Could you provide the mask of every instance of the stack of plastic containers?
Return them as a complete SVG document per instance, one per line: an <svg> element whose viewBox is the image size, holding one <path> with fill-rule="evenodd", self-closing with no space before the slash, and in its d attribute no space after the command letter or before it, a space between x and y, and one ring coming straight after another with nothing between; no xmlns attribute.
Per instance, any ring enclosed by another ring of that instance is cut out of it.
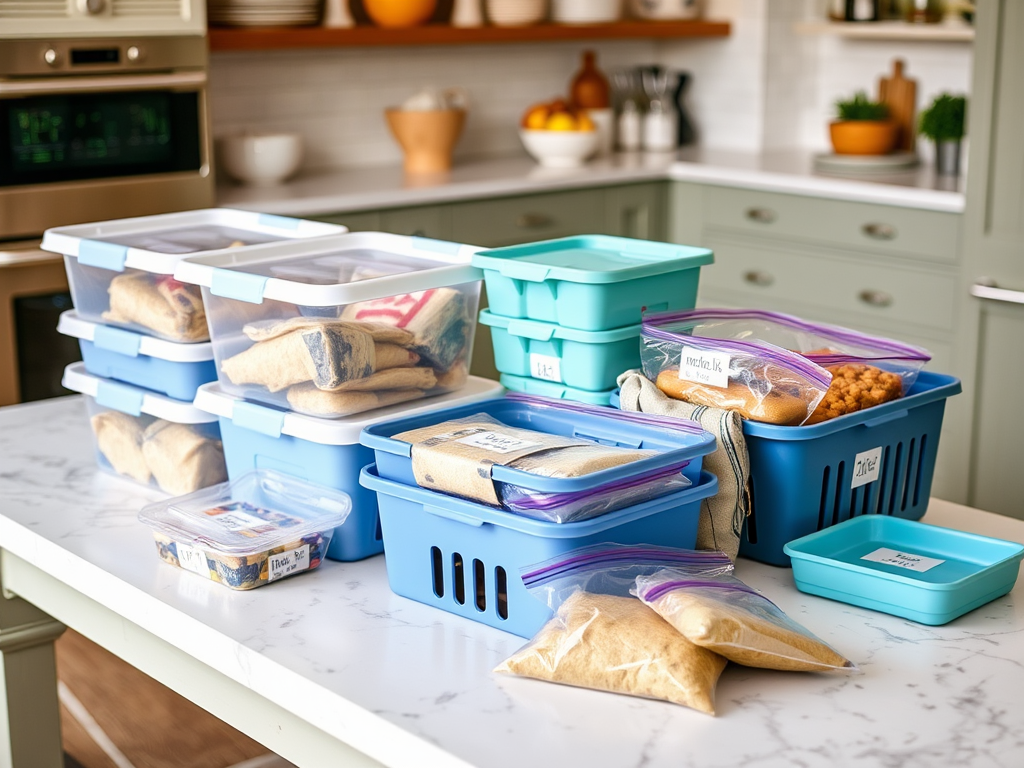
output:
<svg viewBox="0 0 1024 768"><path fill-rule="evenodd" d="M529 594L522 583L518 569L575 548L601 542L628 544L652 543L692 549L696 539L701 500L717 493L717 478L701 470L702 458L715 449L715 438L691 421L671 420L513 393L506 397L381 422L363 430L362 444L373 449L376 463L362 470L361 484L377 492L391 589L397 594L529 638L550 618L551 611ZM646 494L647 500L574 522L554 522L551 508L542 516L531 510L512 511L418 486L413 467L415 446L395 437L405 432L482 414L497 421L491 434L502 440L502 425L619 448L653 450L653 456L575 477L549 477L502 464L497 451L489 478L502 489L506 508L510 489L526 498L544 499L547 505L571 505L610 491L620 497L641 484L680 473L689 481L682 490L672 489L663 495Z"/></svg>
<svg viewBox="0 0 1024 768"><path fill-rule="evenodd" d="M620 372L640 366L640 327L643 311L693 308L696 298L700 267L714 260L708 249L606 236L587 235L483 251L473 256L473 264L483 269L490 309L480 313L480 322L491 328L496 367L501 373L501 382L511 390L607 406Z"/></svg>
<svg viewBox="0 0 1024 768"><path fill-rule="evenodd" d="M217 382L201 386L195 404L220 420L229 477L234 480L255 469L269 469L349 493L354 511L331 539L328 558L355 561L383 551L375 496L358 485L359 469L373 459L369 450L359 445L359 432L378 421L469 402L501 393L500 384L468 376L482 273L469 263L475 247L421 238L368 232L345 234L303 242L278 243L184 259L175 270L177 279L201 286L210 332Z"/></svg>
<svg viewBox="0 0 1024 768"><path fill-rule="evenodd" d="M173 273L184 255L228 251L236 254L256 245L344 233L345 227L229 209L210 209L48 229L41 248L64 255L75 310L62 314L58 330L79 339L84 365L67 368L64 385L88 396L91 426L97 439L99 466L171 493L183 493L224 479L224 465L216 419L191 407L199 386L217 378L203 301L198 287L175 279ZM177 472L166 462L184 462Z"/></svg>

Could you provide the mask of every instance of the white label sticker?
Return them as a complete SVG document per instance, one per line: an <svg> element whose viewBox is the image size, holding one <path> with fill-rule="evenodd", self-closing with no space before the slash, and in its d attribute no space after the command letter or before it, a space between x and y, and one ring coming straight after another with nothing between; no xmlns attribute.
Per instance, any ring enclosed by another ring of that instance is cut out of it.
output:
<svg viewBox="0 0 1024 768"><path fill-rule="evenodd" d="M210 573L206 557L204 552L191 546L180 543L176 545L176 550L179 563L182 568L187 570L209 578Z"/></svg>
<svg viewBox="0 0 1024 768"><path fill-rule="evenodd" d="M876 481L880 477L882 447L878 447L858 454L854 458L851 489Z"/></svg>
<svg viewBox="0 0 1024 768"><path fill-rule="evenodd" d="M556 357L534 353L530 353L530 362L531 374L534 378L561 383L562 379L560 371L560 359Z"/></svg>
<svg viewBox="0 0 1024 768"><path fill-rule="evenodd" d="M211 516L210 519L232 532L252 530L273 530L276 526L271 522L243 512L235 510Z"/></svg>
<svg viewBox="0 0 1024 768"><path fill-rule="evenodd" d="M883 563L919 572L925 572L945 562L945 560L928 557L886 548L880 548L860 558L869 561Z"/></svg>
<svg viewBox="0 0 1024 768"><path fill-rule="evenodd" d="M684 346L682 351L679 377L684 380L705 384L720 388L728 388L729 370L731 359L728 353L697 349L692 347Z"/></svg>
<svg viewBox="0 0 1024 768"><path fill-rule="evenodd" d="M474 434L455 441L459 443L497 453L502 454L542 445L541 443L529 441L496 432L489 431Z"/></svg>
<svg viewBox="0 0 1024 768"><path fill-rule="evenodd" d="M308 569L309 565L309 545L304 545L296 549L275 554L268 556L268 582Z"/></svg>

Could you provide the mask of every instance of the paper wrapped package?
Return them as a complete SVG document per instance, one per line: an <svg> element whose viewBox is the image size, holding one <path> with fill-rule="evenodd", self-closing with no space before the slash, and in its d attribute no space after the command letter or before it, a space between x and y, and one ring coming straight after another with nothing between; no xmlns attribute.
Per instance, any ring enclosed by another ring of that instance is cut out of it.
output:
<svg viewBox="0 0 1024 768"><path fill-rule="evenodd" d="M102 315L105 321L124 324L135 324L151 330L168 339L181 342L197 342L210 340L205 313L199 287L180 283L165 275L157 275L141 272L127 272L114 277L109 286L109 310Z"/></svg>

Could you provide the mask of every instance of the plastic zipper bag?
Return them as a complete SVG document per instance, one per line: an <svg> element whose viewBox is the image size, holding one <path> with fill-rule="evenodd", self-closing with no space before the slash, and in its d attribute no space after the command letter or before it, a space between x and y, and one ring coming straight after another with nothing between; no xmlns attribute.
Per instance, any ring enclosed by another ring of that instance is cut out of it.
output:
<svg viewBox="0 0 1024 768"><path fill-rule="evenodd" d="M787 425L812 424L899 398L912 386L920 369L930 360L930 354L920 347L827 324L809 322L786 314L756 310L704 309L650 314L643 319L642 354L645 375L668 395L695 403L736 410L751 420Z"/></svg>
<svg viewBox="0 0 1024 768"><path fill-rule="evenodd" d="M694 644L713 651L733 662L747 666L790 671L857 671L855 665L789 617L765 596L745 584L728 571L710 572L683 565L636 576L635 595Z"/></svg>
<svg viewBox="0 0 1024 768"><path fill-rule="evenodd" d="M524 585L537 597L556 610L556 614L527 645L496 668L496 672L535 678L564 684L669 701L714 715L714 696L718 678L728 662L724 657L690 642L653 611L628 593L637 576L676 563L714 572L733 568L727 556L719 552L698 552L649 546L627 546L603 544L577 550L523 570Z"/></svg>

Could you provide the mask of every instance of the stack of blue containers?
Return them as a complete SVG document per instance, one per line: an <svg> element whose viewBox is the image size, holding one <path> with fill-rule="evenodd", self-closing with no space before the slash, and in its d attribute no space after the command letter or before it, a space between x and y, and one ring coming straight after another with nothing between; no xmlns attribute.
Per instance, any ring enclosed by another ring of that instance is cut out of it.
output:
<svg viewBox="0 0 1024 768"><path fill-rule="evenodd" d="M514 391L574 400L595 405L608 405L619 373L640 366L640 325L643 312L694 308L701 265L711 264L713 256L708 249L608 236L586 235L482 251L473 256L473 264L483 270L490 309L480 312L480 322L491 328L495 361L503 385Z"/></svg>

